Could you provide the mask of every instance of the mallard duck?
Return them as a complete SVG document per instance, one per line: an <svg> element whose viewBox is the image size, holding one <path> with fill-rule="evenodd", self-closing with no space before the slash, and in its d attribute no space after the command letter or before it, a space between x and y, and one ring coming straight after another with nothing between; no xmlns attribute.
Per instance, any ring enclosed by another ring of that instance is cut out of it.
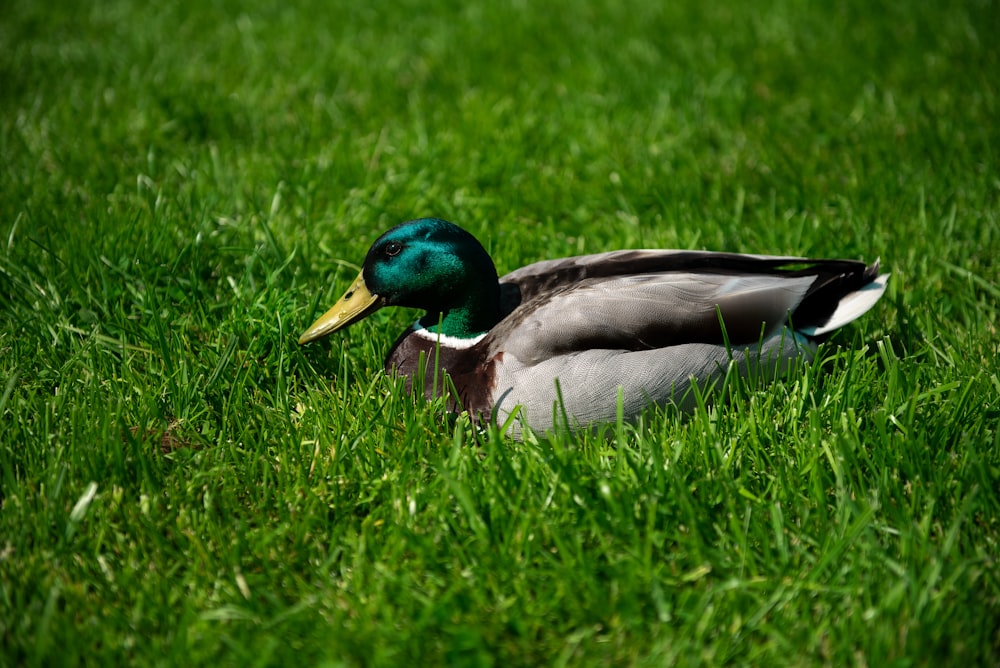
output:
<svg viewBox="0 0 1000 668"><path fill-rule="evenodd" d="M692 406L692 382L704 388L720 378L733 363L742 374L780 375L795 360L811 360L818 339L866 313L885 292L888 274L879 275L879 263L677 250L625 250L536 262L499 278L492 259L477 239L459 226L440 219L426 218L403 223L382 234L368 250L361 272L340 300L300 336L300 344L320 339L389 305L423 309L427 313L396 340L385 361L386 373L405 376L410 387L419 378L428 397L446 386L445 371L453 385L450 408L465 411L478 423L509 424L513 436L520 439L524 425L537 433L564 428L587 428L616 419L619 402L626 419L636 418L649 404Z"/></svg>

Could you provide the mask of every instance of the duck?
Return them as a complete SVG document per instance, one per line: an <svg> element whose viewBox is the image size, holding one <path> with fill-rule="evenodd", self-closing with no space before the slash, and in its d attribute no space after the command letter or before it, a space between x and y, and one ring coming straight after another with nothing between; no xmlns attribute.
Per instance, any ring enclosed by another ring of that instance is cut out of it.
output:
<svg viewBox="0 0 1000 668"><path fill-rule="evenodd" d="M870 310L885 292L889 275L880 273L879 261L772 256L698 250L626 249L534 262L500 277L489 254L475 236L456 224L437 218L422 218L396 225L377 238L368 251L359 274L340 299L299 336L300 345L316 341L361 320L385 306L417 308L425 312L395 340L385 360L385 373L404 378L407 390L431 398L447 394L448 411L467 414L478 427L494 424L519 441L528 433L591 430L619 419L634 421L651 405L675 405L684 412L696 406L696 396L733 371L771 380L812 359L822 339Z"/></svg>

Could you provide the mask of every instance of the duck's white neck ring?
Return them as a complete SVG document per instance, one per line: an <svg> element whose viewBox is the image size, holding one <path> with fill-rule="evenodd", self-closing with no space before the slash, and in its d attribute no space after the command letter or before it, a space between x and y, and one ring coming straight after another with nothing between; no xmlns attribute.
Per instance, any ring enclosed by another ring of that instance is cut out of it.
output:
<svg viewBox="0 0 1000 668"><path fill-rule="evenodd" d="M413 324L412 330L414 334L424 339L438 343L442 346L454 349L463 349L472 347L484 338L487 332L471 338L465 338L452 336L431 331L421 325L419 321Z"/></svg>

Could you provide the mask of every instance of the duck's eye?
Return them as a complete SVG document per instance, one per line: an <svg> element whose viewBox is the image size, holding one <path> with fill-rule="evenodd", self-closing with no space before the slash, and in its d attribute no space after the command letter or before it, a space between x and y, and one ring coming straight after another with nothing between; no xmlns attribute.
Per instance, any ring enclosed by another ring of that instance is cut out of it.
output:
<svg viewBox="0 0 1000 668"><path fill-rule="evenodd" d="M385 247L384 251L386 255L392 257L397 255L401 252L403 247L401 243L395 242L389 242Z"/></svg>

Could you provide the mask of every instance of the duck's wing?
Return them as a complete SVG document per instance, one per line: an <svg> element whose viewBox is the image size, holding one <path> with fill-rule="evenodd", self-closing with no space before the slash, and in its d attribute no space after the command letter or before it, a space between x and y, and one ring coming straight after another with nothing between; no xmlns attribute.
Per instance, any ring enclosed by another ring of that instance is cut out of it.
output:
<svg viewBox="0 0 1000 668"><path fill-rule="evenodd" d="M756 343L790 323L795 329L808 335L821 334L858 316L873 305L885 288L884 278L878 282L878 265L851 261L687 251L622 251L539 262L508 274L500 280L506 297L511 300L510 314L490 332L496 347L527 365L572 352L595 349L640 351L691 343L738 346ZM861 298L848 299L871 284L877 288ZM835 317L843 300L854 304Z"/></svg>

